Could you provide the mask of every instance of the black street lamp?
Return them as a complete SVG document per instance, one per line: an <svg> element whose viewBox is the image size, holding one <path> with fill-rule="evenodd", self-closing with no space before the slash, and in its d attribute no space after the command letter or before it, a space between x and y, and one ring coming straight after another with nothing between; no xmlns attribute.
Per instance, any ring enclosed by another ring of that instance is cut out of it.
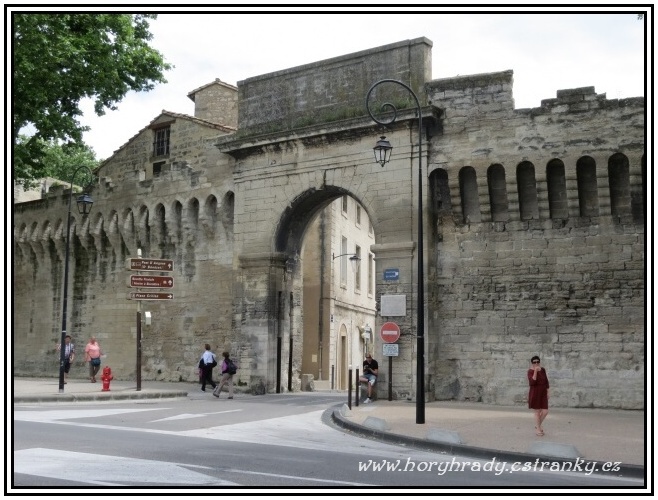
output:
<svg viewBox="0 0 658 500"><path fill-rule="evenodd" d="M63 290L63 296L62 327L60 349L59 393L64 393L64 369L66 358L65 353L65 342L67 323L67 297L68 285L69 263L71 220L71 210L73 194L73 186L76 175L82 168L86 169L91 179L93 175L88 167L84 166L80 166L72 173L71 180L68 208L66 237L65 258L65 264ZM79 213L85 216L89 214L93 205L93 201L91 197L84 192L82 195L78 196L76 201Z"/></svg>
<svg viewBox="0 0 658 500"><path fill-rule="evenodd" d="M423 257L423 215L422 192L423 186L422 163L422 113L420 104L417 97L411 88L402 82L391 79L383 79L372 85L367 94L365 102L368 113L375 122L381 125L388 125L394 123L397 117L397 108L392 104L387 102L382 104L382 111L394 111L391 119L387 121L378 120L370 110L369 101L371 94L378 85L385 83L392 83L404 87L413 97L417 106L418 118L418 248L417 259L418 263L417 304L417 361L416 424L425 424L424 353L424 280ZM390 159L392 148L391 144L382 136L373 149L376 161L383 167Z"/></svg>

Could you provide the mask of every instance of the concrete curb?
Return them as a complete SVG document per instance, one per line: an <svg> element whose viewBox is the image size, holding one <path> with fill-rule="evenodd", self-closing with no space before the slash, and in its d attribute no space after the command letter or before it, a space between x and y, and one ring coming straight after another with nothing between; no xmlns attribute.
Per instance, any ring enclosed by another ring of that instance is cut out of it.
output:
<svg viewBox="0 0 658 500"><path fill-rule="evenodd" d="M380 441L398 445L411 446L418 449L446 454L465 456L478 459L487 460L495 459L500 462L528 462L533 463L537 461L556 462L563 464L579 464L582 469L607 462L580 459L574 460L552 456L544 456L522 453L488 449L458 444L439 442L386 432L365 427L345 419L338 410L330 410L332 422L337 426L360 435ZM644 466L621 464L616 472L608 471L598 471L596 475L604 475L622 478L647 479Z"/></svg>
<svg viewBox="0 0 658 500"><path fill-rule="evenodd" d="M188 391L133 392L117 392L107 391L107 392L76 394L56 394L48 395L18 396L13 398L14 404L29 403L68 402L95 401L122 400L151 399L159 399L187 397Z"/></svg>

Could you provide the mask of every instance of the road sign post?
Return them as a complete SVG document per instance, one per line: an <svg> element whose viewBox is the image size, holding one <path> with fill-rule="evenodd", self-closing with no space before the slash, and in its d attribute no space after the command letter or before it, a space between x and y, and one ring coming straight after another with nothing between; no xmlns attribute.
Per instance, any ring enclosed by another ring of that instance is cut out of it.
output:
<svg viewBox="0 0 658 500"><path fill-rule="evenodd" d="M136 369L137 391L141 391L141 339L142 335L141 300L174 300L174 293L150 292L131 292L126 296L130 300L137 300L136 329L136 349L137 353L136 358ZM128 258L125 262L126 269L131 271L144 272L173 272L174 268L173 260L167 259L143 259L140 248L137 252L138 258ZM139 275L131 275L128 284L129 287L138 288L173 288L174 283L174 279L168 276Z"/></svg>
<svg viewBox="0 0 658 500"><path fill-rule="evenodd" d="M385 322L380 329L380 336L384 344L384 354L387 351L392 351L392 349L386 349L387 344L393 344L398 341L400 334L400 326L393 322ZM387 355L388 359L388 400L392 402L392 355Z"/></svg>

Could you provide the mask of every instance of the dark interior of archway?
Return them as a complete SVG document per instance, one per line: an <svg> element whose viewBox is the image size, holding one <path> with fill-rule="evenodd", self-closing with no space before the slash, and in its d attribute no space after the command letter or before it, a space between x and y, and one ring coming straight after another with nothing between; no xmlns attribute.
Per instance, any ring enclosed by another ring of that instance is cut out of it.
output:
<svg viewBox="0 0 658 500"><path fill-rule="evenodd" d="M293 255L300 252L304 232L308 225L316 214L337 198L349 193L345 190L341 188L330 186L326 186L322 189L309 189L293 200L283 213L276 234L276 251L285 253L289 255Z"/></svg>

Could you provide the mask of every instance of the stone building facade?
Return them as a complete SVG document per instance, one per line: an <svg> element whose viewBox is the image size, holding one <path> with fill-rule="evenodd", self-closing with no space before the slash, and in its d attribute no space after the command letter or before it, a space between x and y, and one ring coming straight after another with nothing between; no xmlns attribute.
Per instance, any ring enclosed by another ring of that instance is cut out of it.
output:
<svg viewBox="0 0 658 500"><path fill-rule="evenodd" d="M235 87L216 81L191 93L200 115L193 117L165 111L98 168L92 215L84 219L76 215L71 237L72 263L69 294L70 330L80 346L93 333L104 348L116 378L135 377L136 302L127 299L125 260L141 250L144 257L173 259L174 300L141 302L154 318L142 333L143 378L192 381L204 342L233 353L240 363L239 386L256 393L299 389L308 354L306 316L313 314L303 290L320 262L304 252L313 240L314 219L345 196L366 213L375 240L362 252L372 256L375 309L384 295L404 296L404 315L393 318L371 314L375 358L383 353L376 331L392 318L400 325L399 355L391 360L393 396L398 399L415 397L417 248L418 143L422 144L423 177L426 398L479 401L496 404L523 404L527 391L526 372L531 355L540 354L551 378L553 406L643 408L645 383L645 240L646 184L644 98L609 100L591 87L563 90L533 109L514 109L511 71L436 80L431 77L431 40L418 38L244 80ZM45 358L58 373L54 347L60 336L67 194L59 189L38 200L15 204L13 373L43 375ZM393 103L398 109L395 122L383 128L367 115L363 100L374 82L389 78L407 83L421 102L423 137L418 137L418 111L403 87L382 85L372 101ZM372 160L372 146L384 134L394 147L391 162L382 168ZM399 269L399 279L384 280L383 270ZM387 372L382 371L378 391L385 391ZM328 251L339 248L334 236Z"/></svg>

